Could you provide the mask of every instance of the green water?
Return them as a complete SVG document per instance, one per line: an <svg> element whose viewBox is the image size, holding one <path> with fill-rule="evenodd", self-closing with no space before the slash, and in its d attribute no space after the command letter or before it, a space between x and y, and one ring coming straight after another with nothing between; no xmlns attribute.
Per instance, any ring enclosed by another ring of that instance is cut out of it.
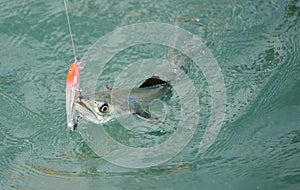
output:
<svg viewBox="0 0 300 190"><path fill-rule="evenodd" d="M202 39L215 57L222 71L226 88L227 98L225 122L216 140L208 150L194 158L196 138L176 157L157 166L141 169L124 168L110 163L98 156L86 143L78 131L69 132L66 125L65 104L65 78L73 58L64 9L63 1L16 1L0 0L0 103L1 107L0 122L0 189L298 189L300 184L300 66L300 22L300 1L197 1L193 0L183 1L80 1L76 0L68 2L70 15L78 57L82 58L96 40L120 27L135 23L156 22L175 24ZM116 76L115 72L121 65L140 58L133 48L111 59L112 66L100 78L108 83ZM147 53L154 57L161 53L159 46L146 46ZM200 105L211 104L204 92L199 94ZM201 116L206 122L206 113L211 108L205 105ZM192 81L198 81L197 71L190 75ZM112 134L117 138L122 138L122 134ZM200 122L198 128L206 124ZM117 132L111 129L110 133ZM194 86L200 87L201 83Z"/></svg>

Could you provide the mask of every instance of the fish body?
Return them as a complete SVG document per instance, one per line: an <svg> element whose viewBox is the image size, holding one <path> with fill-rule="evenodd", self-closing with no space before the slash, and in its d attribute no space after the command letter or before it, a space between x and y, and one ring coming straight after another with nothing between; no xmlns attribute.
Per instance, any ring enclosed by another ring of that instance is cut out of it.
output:
<svg viewBox="0 0 300 190"><path fill-rule="evenodd" d="M67 121L67 125L70 130L74 130L74 124L75 126L74 119L74 103L77 98L78 98L80 91L80 69L83 68L83 67L85 63L84 61L78 61L76 60L70 67L70 68L67 75L66 84L66 109Z"/></svg>
<svg viewBox="0 0 300 190"><path fill-rule="evenodd" d="M143 118L149 119L152 115L147 112L147 109L152 101L156 99L160 99L166 96L166 94L170 91L171 87L169 83L158 78L153 77L146 80L140 87L131 89L109 89L109 90L92 94L83 96L79 96L77 100L74 105L74 109L78 112L81 117L96 124L102 124L113 119L124 115L131 114L135 114Z"/></svg>

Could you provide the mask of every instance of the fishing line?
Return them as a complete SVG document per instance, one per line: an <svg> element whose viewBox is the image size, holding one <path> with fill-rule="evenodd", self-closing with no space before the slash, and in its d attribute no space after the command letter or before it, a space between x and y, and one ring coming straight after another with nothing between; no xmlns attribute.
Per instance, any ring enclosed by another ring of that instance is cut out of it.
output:
<svg viewBox="0 0 300 190"><path fill-rule="evenodd" d="M65 9L66 13L67 21L70 35L72 46L74 56L75 62L77 61L76 52L73 39L71 26L68 14L68 12L66 0L64 0Z"/></svg>

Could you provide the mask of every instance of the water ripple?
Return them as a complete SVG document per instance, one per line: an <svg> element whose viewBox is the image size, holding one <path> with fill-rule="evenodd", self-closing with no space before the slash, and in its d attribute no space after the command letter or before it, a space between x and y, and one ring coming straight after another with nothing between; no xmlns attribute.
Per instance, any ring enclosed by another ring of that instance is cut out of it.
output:
<svg viewBox="0 0 300 190"><path fill-rule="evenodd" d="M13 138L28 138L32 136L38 132L40 130L39 125L44 119L39 115L31 111L27 108L23 106L17 101L8 96L1 93L0 93L2 109L6 111L1 114L1 116L2 128L6 131L8 131L10 137ZM31 123L31 126L28 126L28 123Z"/></svg>
<svg viewBox="0 0 300 190"><path fill-rule="evenodd" d="M296 165L299 159L299 109L299 83L300 79L299 24L299 1L251 1L244 2L228 1L221 3L216 1L198 2L192 0L183 2L163 1L159 2L127 1L117 2L104 1L69 3L71 21L74 27L74 33L79 55L83 55L87 48L97 39L120 25L149 21L175 23L202 38L214 53L223 72L228 93L227 122L214 145L204 154L194 160L190 159L200 137L191 143L190 148L176 159L162 165L143 170L136 170L114 166L99 158L85 143L79 134L75 132L69 133L66 128L64 95L66 67L62 60L68 62L73 59L62 1L11 1L5 0L0 2L0 21L1 25L0 32L1 47L0 94L1 111L0 120L0 171L1 177L0 186L5 189L43 188L48 183L74 188L75 184L84 189L95 187L100 184L109 189L113 183L118 187L127 187L143 188L148 179L151 188L154 180L159 182L153 185L172 183L179 181L183 184L210 181L225 182L251 179L258 183L273 183L281 185L296 184L300 172ZM199 127L202 134L209 111L209 100L201 97L206 107L201 114L205 118ZM123 58L118 62L127 62ZM128 185L128 180L135 179ZM166 178L173 179L166 182Z"/></svg>

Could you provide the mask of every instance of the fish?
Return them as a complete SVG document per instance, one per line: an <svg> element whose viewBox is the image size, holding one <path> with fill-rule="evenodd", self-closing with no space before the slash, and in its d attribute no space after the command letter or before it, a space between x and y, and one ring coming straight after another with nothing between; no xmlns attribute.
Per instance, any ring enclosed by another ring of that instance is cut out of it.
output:
<svg viewBox="0 0 300 190"><path fill-rule="evenodd" d="M172 88L171 84L167 81L161 80L158 76L154 76L144 81L139 87L130 89L122 89L120 88L116 89L108 88L104 91L92 94L84 95L78 97L74 104L74 108L81 118L96 124L103 124L109 121L122 116L129 114L134 114L144 119L149 120L156 119L150 116L152 115L147 111L147 109L152 101L158 99L162 99L168 95Z"/></svg>
<svg viewBox="0 0 300 190"><path fill-rule="evenodd" d="M67 75L66 84L66 109L67 121L67 125L69 130L74 130L77 124L74 120L74 103L75 101L78 97L80 93L80 68L81 70L84 66L86 62L87 61L79 61L75 60L73 64L71 65Z"/></svg>

